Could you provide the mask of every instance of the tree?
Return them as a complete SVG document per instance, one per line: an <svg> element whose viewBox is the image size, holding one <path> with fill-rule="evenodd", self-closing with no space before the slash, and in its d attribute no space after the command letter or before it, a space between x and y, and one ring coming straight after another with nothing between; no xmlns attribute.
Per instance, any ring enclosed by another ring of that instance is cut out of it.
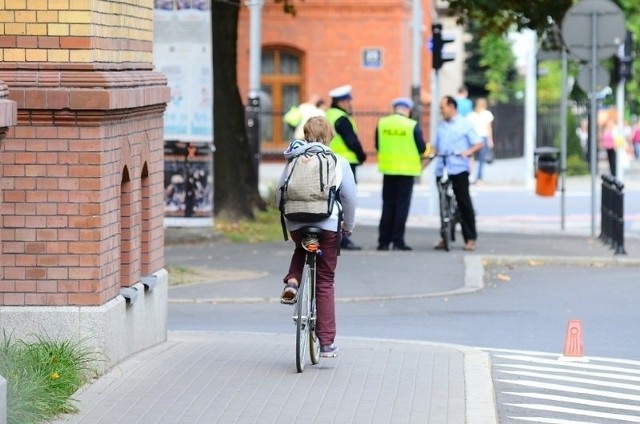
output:
<svg viewBox="0 0 640 424"><path fill-rule="evenodd" d="M237 84L237 35L240 1L236 0L212 1L212 33L214 113L214 140L216 150L214 154L214 217L235 221L245 219L253 219L255 208L264 209L266 204L261 197L256 183L257 177L246 131L244 108Z"/></svg>
<svg viewBox="0 0 640 424"><path fill-rule="evenodd" d="M511 0L450 0L448 12L450 16L457 16L460 23L477 22L484 33L502 34L514 27L518 29L528 28L534 30L541 36L553 29L553 24L561 25L564 16L567 10L574 4L574 0L541 0L533 1ZM637 51L640 40L640 3L636 0L615 0L614 2L619 6L625 15L627 28L635 37L633 52ZM637 77L626 83L627 99L633 99L629 102L636 113L640 112L640 106L634 99L640 98L640 83ZM634 75L640 75L640 61L636 60L633 64Z"/></svg>
<svg viewBox="0 0 640 424"><path fill-rule="evenodd" d="M214 154L214 217L235 221L254 218L254 209L264 210L266 205L259 192L257 184L258 179L246 130L244 108L237 84L237 35L241 0L213 0L211 8L212 18L213 84L214 99L213 103L214 139L216 150ZM284 13L296 15L292 0L273 0L282 4Z"/></svg>

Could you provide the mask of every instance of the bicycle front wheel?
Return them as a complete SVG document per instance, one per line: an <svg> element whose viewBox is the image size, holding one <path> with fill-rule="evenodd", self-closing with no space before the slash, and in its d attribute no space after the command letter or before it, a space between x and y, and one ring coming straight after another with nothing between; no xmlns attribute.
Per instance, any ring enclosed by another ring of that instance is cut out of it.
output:
<svg viewBox="0 0 640 424"><path fill-rule="evenodd" d="M306 352L309 345L309 330L310 328L309 321L310 299L311 301L309 285L310 287L311 270L308 264L305 264L300 284L297 295L296 337L296 368L299 373L303 372L306 360Z"/></svg>
<svg viewBox="0 0 640 424"><path fill-rule="evenodd" d="M445 250L449 252L450 248L452 235L452 223L451 216L450 199L446 192L446 188L442 187L440 190L440 206L441 228L441 236Z"/></svg>

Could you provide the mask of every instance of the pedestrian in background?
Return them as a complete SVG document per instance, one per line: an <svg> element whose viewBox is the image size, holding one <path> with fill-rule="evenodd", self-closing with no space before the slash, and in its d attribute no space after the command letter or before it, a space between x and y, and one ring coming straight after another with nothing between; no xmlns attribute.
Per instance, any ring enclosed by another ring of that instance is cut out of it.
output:
<svg viewBox="0 0 640 424"><path fill-rule="evenodd" d="M413 105L411 99L401 97L392 101L393 113L380 119L375 130L375 144L378 154L378 164L379 170L383 175L382 200L382 210L379 228L378 246L376 250L383 251L389 250L390 244L393 243L393 250L409 251L413 249L405 243L405 230L411 202L415 177L420 176L422 170L421 155L425 152L426 148L422 132L416 120L410 118Z"/></svg>
<svg viewBox="0 0 640 424"><path fill-rule="evenodd" d="M616 139L618 132L616 123L613 118L608 118L602 127L600 134L600 148L605 149L607 156L609 166L610 174L616 177Z"/></svg>
<svg viewBox="0 0 640 424"><path fill-rule="evenodd" d="M309 119L310 118L316 116L325 116L325 111L321 107L324 103L320 96L316 94L310 96L308 100L300 104L298 107L300 115L300 121L296 127L294 134L295 139L299 139L300 140L304 139L304 131L303 133L304 126Z"/></svg>
<svg viewBox="0 0 640 424"><path fill-rule="evenodd" d="M470 121L460 116L457 112L457 102L452 96L445 96L440 103L440 108L443 119L438 126L435 139L432 145L432 155L443 155L447 157L437 157L435 169L435 176L438 183L442 176L445 165L450 179L451 179L461 218L462 233L465 243L463 249L467 251L475 250L477 237L475 217L475 213L469 191L469 159L484 146ZM444 240L435 245L435 249L444 249Z"/></svg>
<svg viewBox="0 0 640 424"><path fill-rule="evenodd" d="M473 102L469 99L468 95L468 91L467 86L463 85L458 89L458 93L455 100L456 100L457 104L458 115L462 116L466 116L473 111Z"/></svg>
<svg viewBox="0 0 640 424"><path fill-rule="evenodd" d="M362 164L367 158L357 134L355 121L352 116L353 111L352 102L352 87L349 85L344 85L334 89L329 92L331 99L331 104L329 108L326 112L326 117L334 129L335 134L330 144L331 150L337 155L344 157L350 165L355 180L357 181L356 167ZM343 236L341 243L341 248L347 250L361 250L361 247L355 244L348 236Z"/></svg>
<svg viewBox="0 0 640 424"><path fill-rule="evenodd" d="M471 173L470 179L470 183L480 182L483 178L483 167L487 155L494 146L492 124L494 120L494 115L487 109L487 100L484 98L477 98L474 109L467 117L474 126L476 133L482 141L483 145L482 149L477 153L477 171L474 176L473 164L470 169Z"/></svg>

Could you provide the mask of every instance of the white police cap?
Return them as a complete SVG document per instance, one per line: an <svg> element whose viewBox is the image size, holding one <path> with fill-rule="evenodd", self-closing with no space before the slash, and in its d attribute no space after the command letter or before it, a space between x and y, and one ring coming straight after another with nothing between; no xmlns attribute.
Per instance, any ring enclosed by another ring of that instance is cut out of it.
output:
<svg viewBox="0 0 640 424"><path fill-rule="evenodd" d="M337 100L343 100L352 99L351 93L352 87L351 85L344 85L339 87L335 88L329 92L329 96L334 99Z"/></svg>
<svg viewBox="0 0 640 424"><path fill-rule="evenodd" d="M392 101L392 107L404 106L405 107L409 109L412 109L414 104L412 100L406 97L398 97Z"/></svg>

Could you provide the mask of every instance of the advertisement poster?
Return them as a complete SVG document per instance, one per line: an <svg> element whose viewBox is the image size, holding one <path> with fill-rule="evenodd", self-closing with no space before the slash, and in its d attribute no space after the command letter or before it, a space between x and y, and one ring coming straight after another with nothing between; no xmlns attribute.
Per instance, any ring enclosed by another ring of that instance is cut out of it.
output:
<svg viewBox="0 0 640 424"><path fill-rule="evenodd" d="M207 143L202 143L171 141L166 141L164 152L165 161L164 184L164 194L165 222L171 226L195 225L198 220L205 226L212 225L212 212L213 184L211 162L211 145Z"/></svg>
<svg viewBox="0 0 640 424"><path fill-rule="evenodd" d="M211 37L211 0L154 0L154 68L166 76L171 92L171 98L164 115L165 165L165 226L212 225L212 196L213 88Z"/></svg>

